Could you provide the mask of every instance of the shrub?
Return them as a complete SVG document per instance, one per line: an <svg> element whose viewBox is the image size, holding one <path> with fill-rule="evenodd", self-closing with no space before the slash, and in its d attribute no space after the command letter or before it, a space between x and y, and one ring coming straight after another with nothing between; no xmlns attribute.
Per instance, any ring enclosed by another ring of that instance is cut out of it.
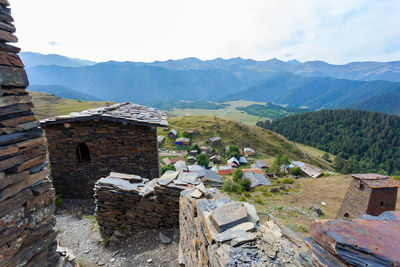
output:
<svg viewBox="0 0 400 267"><path fill-rule="evenodd" d="M256 203L263 205L264 204L262 200L259 196L257 196L254 201Z"/></svg>
<svg viewBox="0 0 400 267"><path fill-rule="evenodd" d="M248 192L244 192L244 196L247 197L251 197L251 194Z"/></svg>
<svg viewBox="0 0 400 267"><path fill-rule="evenodd" d="M59 208L62 204L62 195L60 194L56 194L55 199L55 204L56 208Z"/></svg>
<svg viewBox="0 0 400 267"><path fill-rule="evenodd" d="M400 180L400 176L394 176L393 178L396 180Z"/></svg>
<svg viewBox="0 0 400 267"><path fill-rule="evenodd" d="M242 193L243 191L243 190L242 186L238 184L231 181L227 181L223 183L222 187L222 191L230 193Z"/></svg>
<svg viewBox="0 0 400 267"><path fill-rule="evenodd" d="M239 148L235 145L231 145L230 144L229 149L227 153L228 158L234 157L239 160L240 158Z"/></svg>
<svg viewBox="0 0 400 267"><path fill-rule="evenodd" d="M198 165L206 167L208 167L209 163L209 161L208 157L204 154L199 154L198 156L197 154L196 160Z"/></svg>
<svg viewBox="0 0 400 267"><path fill-rule="evenodd" d="M241 196L239 199L239 201L246 202L247 200L245 196Z"/></svg>
<svg viewBox="0 0 400 267"><path fill-rule="evenodd" d="M241 179L243 174L241 169L237 169L233 172L232 177L234 182L238 183Z"/></svg>
<svg viewBox="0 0 400 267"><path fill-rule="evenodd" d="M161 175L162 175L167 171L169 170L176 171L176 169L174 165L170 164L169 165L165 165L161 166L160 173L161 171Z"/></svg>
<svg viewBox="0 0 400 267"><path fill-rule="evenodd" d="M295 181L291 178L285 178L283 179L278 179L277 178L276 183L281 184L293 184L294 182Z"/></svg>
<svg viewBox="0 0 400 267"><path fill-rule="evenodd" d="M289 173L293 175L298 176L302 174L301 168L299 167L295 167L291 169L290 169Z"/></svg>
<svg viewBox="0 0 400 267"><path fill-rule="evenodd" d="M248 179L241 179L239 182L239 183L243 188L246 191L250 191L251 189L251 181Z"/></svg>
<svg viewBox="0 0 400 267"><path fill-rule="evenodd" d="M196 150L197 152L197 154L201 154L202 152L202 151L198 144L194 144L194 145L188 147L187 151L189 152L193 150Z"/></svg>

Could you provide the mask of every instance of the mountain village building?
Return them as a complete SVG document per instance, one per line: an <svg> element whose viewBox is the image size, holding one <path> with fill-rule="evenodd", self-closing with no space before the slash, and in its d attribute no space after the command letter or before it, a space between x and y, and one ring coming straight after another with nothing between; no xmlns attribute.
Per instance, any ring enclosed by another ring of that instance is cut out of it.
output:
<svg viewBox="0 0 400 267"><path fill-rule="evenodd" d="M101 177L105 177L111 172L117 172L130 173L151 179L159 176L159 160L157 144L157 126L168 126L166 114L156 109L138 105L127 102L105 107L72 113L68 115L42 120L41 125L45 130L48 143L53 182L57 193L69 197L89 198L93 196L94 183Z"/></svg>
<svg viewBox="0 0 400 267"><path fill-rule="evenodd" d="M400 187L400 183L390 177L377 174L352 174L353 179L349 187L336 217L338 219L357 219L365 214L377 216L386 211L395 211L397 197L398 187Z"/></svg>

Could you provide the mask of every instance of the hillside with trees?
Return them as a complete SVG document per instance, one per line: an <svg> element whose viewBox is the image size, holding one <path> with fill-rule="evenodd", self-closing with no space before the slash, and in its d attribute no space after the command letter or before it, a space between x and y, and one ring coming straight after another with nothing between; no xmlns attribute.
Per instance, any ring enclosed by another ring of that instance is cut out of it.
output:
<svg viewBox="0 0 400 267"><path fill-rule="evenodd" d="M272 122L268 120L256 124L259 126L274 131L283 135L290 140L312 146L331 153L337 156L334 162L335 169L340 172L346 173L369 172L375 172L393 174L397 174L400 170L400 117L376 112L349 110L323 110L290 116L276 120Z"/></svg>

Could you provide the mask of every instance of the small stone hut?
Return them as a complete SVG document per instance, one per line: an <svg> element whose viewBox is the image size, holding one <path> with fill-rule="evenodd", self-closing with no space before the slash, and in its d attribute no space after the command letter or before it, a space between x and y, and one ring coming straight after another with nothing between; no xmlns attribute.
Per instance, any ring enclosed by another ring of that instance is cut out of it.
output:
<svg viewBox="0 0 400 267"><path fill-rule="evenodd" d="M375 216L379 216L383 211L394 211L396 207L397 194L400 183L390 177L377 174L356 174L352 175L353 179L349 187L339 210L336 217L338 219L359 219L363 214L367 214Z"/></svg>
<svg viewBox="0 0 400 267"><path fill-rule="evenodd" d="M45 130L48 143L53 182L57 193L67 197L89 198L93 196L94 183L101 177L105 177L111 172L117 172L130 173L151 179L159 176L159 161L157 143L157 126L168 126L166 114L156 109L125 102L106 107L98 108L42 120L41 125Z"/></svg>

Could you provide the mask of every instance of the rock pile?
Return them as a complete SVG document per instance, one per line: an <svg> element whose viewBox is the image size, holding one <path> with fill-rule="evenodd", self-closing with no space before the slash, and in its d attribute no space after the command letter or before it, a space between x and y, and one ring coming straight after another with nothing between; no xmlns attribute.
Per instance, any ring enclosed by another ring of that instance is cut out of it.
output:
<svg viewBox="0 0 400 267"><path fill-rule="evenodd" d="M0 0L0 132L0 266L54 266L58 260L54 215L54 190L48 178L49 172L45 167L47 149L42 129L38 126L38 122L31 110L33 106L30 96L26 90L28 81L23 64L17 54L21 49L6 43L11 42L17 42L17 38L13 35L15 29L7 0Z"/></svg>
<svg viewBox="0 0 400 267"><path fill-rule="evenodd" d="M234 202L222 195L215 189L205 189L200 196L194 197L194 193L200 188L191 188L181 192L180 205L180 263L189 266L280 266L284 265L299 266L312 266L312 258L308 255L306 245L301 239L271 216L269 220L262 226L254 206L245 202Z"/></svg>
<svg viewBox="0 0 400 267"><path fill-rule="evenodd" d="M173 172L169 171L158 179L149 180L138 176L116 173L112 173L106 178L99 179L95 185L96 215L100 231L103 237L110 237L114 234L124 236L128 236L138 231L145 229L160 229L177 227L179 224L179 202L180 192L186 189L188 184L199 184L196 174Z"/></svg>

